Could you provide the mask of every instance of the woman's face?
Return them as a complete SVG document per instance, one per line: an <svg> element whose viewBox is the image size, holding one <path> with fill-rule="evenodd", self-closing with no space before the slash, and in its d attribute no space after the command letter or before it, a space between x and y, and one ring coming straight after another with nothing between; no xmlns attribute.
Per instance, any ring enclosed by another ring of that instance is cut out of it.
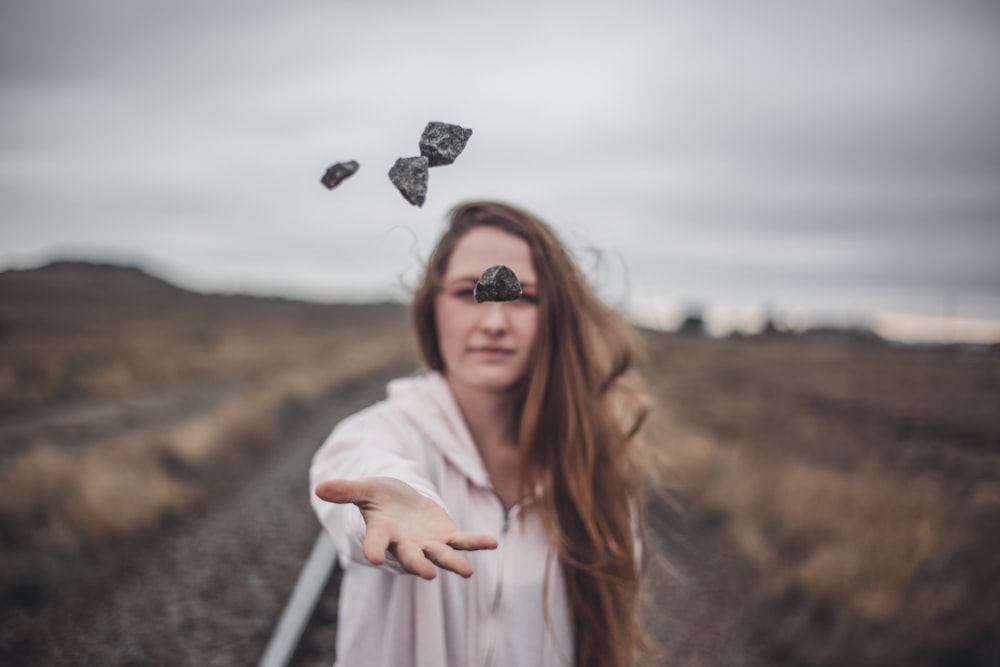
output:
<svg viewBox="0 0 1000 667"><path fill-rule="evenodd" d="M435 310L439 348L444 362L444 373L453 387L507 392L526 376L537 336L538 321L537 278L529 246L523 239L494 227L475 227L459 239L450 257L440 290L435 299ZM505 265L514 271L523 288L522 298L514 301L477 303L472 293L483 270L498 264Z"/></svg>

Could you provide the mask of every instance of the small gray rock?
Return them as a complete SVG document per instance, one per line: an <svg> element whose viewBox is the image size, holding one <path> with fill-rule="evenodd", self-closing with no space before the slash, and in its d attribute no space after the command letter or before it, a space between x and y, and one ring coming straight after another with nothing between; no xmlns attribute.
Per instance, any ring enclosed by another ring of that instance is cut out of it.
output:
<svg viewBox="0 0 1000 667"><path fill-rule="evenodd" d="M504 265L496 265L487 269L481 276L474 289L474 297L477 303L481 303L485 301L510 301L518 299L522 293L522 287L513 271Z"/></svg>
<svg viewBox="0 0 1000 667"><path fill-rule="evenodd" d="M399 158L388 172L390 180L408 202L415 206L421 207L425 201L428 182L428 159L423 156L418 157Z"/></svg>
<svg viewBox="0 0 1000 667"><path fill-rule="evenodd" d="M419 145L421 155L427 157L430 167L452 164L462 152L473 131L456 125L432 121L426 126L420 139Z"/></svg>
<svg viewBox="0 0 1000 667"><path fill-rule="evenodd" d="M328 168L321 179L321 183L326 187L331 190L358 171L360 164L356 161L352 160L345 162L339 162L334 164Z"/></svg>

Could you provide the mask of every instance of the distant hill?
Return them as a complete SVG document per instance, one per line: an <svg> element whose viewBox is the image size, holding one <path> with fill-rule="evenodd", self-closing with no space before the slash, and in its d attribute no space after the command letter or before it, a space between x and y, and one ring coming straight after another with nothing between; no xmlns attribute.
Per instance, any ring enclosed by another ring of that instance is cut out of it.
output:
<svg viewBox="0 0 1000 667"><path fill-rule="evenodd" d="M37 268L22 270L9 270L0 272L0 297L46 297L56 295L104 295L120 297L167 297L195 294L148 273L139 267L65 260L53 262Z"/></svg>
<svg viewBox="0 0 1000 667"><path fill-rule="evenodd" d="M361 313L377 316L401 311L405 306L397 302L363 303L339 303L298 300L284 297L235 294L206 293L189 290L175 285L136 266L74 260L60 260L32 269L0 271L0 301L26 303L99 301L124 303L158 301L190 305L199 304L203 307L244 307L306 310L332 314Z"/></svg>
<svg viewBox="0 0 1000 667"><path fill-rule="evenodd" d="M339 366L356 362L348 352L342 359L340 350L387 335L394 341L383 356L389 358L404 348L411 336L405 305L398 303L328 303L236 294L208 294L182 289L137 267L61 260L35 269L0 272L0 422L6 414L74 401L123 396L135 391L151 391L180 382L212 382L221 377L233 378L273 371L274 365L301 364L306 368L324 358Z"/></svg>

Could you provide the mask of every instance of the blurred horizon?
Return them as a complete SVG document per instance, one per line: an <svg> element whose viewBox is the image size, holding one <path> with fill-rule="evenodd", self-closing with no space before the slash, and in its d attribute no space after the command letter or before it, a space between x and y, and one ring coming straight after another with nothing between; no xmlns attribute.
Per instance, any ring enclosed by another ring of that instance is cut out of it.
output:
<svg viewBox="0 0 1000 667"><path fill-rule="evenodd" d="M768 330L792 334L802 334L810 331L871 332L890 342L920 345L1000 345L1000 322L964 319L946 316L938 318L917 316L903 313L860 313L806 314L778 309L769 304L731 308L724 304L680 303L664 303L646 304L623 301L612 305L635 325L664 332L681 331L692 324L705 336L719 338L731 335L757 335ZM0 277L9 272L33 272L58 267L104 269L137 270L153 279L196 294L284 299L322 305L354 304L359 305L393 304L409 306L409 288L401 284L398 294L330 294L326 295L265 290L254 290L187 283L162 263L136 260L89 258L54 256L41 262L0 268ZM77 279L88 280L84 272L76 272Z"/></svg>
<svg viewBox="0 0 1000 667"><path fill-rule="evenodd" d="M346 7L310 0L273 4L248 2L133 4L43 1L3 4L0 13L0 268L29 268L58 258L133 264L196 291L263 294L322 301L405 300L451 205L477 198L508 200L538 214L560 233L606 300L643 324L669 329L692 310L703 312L711 334L754 330L774 316L794 326L864 326L895 340L994 342L1000 339L1000 70L1000 9L986 2L764 2L748 5L731 0L687 6L647 2L482 6L382 1ZM416 154L420 131L432 119L473 129L467 149L454 165L432 169L426 205L414 209L393 189L385 173L396 158ZM357 159L361 170L330 193L318 183L327 165Z"/></svg>

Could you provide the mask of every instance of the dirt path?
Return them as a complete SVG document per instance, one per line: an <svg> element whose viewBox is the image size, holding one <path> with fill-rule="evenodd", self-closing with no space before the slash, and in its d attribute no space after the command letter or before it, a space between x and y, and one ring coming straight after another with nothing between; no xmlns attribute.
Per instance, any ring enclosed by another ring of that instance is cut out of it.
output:
<svg viewBox="0 0 1000 667"><path fill-rule="evenodd" d="M186 665L243 666L257 664L316 536L319 527L308 505L306 473L311 455L332 426L344 416L382 397L385 378L378 378L307 423L282 451L239 489L162 543L102 600L71 610L62 610L45 621L37 652L17 664L48 665ZM668 646L671 664L695 667L764 665L750 652L736 610L729 604L740 584L729 571L679 534L676 522L659 518L648 544L681 571L682 580L675 579L654 563L646 585L652 635ZM330 666L333 656L339 575L328 585L291 665L295 667ZM662 656L648 664L668 664Z"/></svg>
<svg viewBox="0 0 1000 667"><path fill-rule="evenodd" d="M382 396L384 383L379 379L311 421L289 442L288 447L238 490L161 545L148 561L140 564L103 600L81 609L65 610L52 619L41 650L30 658L33 665L253 665L258 660L318 532L318 525L308 505L306 472L311 455L333 425L343 417ZM295 665L329 665L332 661L336 592L328 590L304 645L324 646L326 655L299 651L304 656Z"/></svg>

